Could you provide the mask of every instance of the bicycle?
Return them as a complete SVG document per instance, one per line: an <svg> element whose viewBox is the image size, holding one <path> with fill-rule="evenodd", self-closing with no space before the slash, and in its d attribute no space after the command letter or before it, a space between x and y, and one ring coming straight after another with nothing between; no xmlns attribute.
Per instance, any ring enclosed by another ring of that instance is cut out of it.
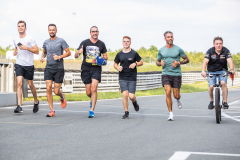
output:
<svg viewBox="0 0 240 160"><path fill-rule="evenodd" d="M221 88L222 86L219 80L219 75L222 75L222 77L228 76L228 74L229 74L232 80L232 83L233 81L234 75L229 71L225 69L224 68L225 73L208 73L208 75L211 79L213 76L214 75L216 75L216 82L213 86L213 106L215 107L216 123L218 123L219 124L221 120L221 110L222 108L227 109L223 107L221 106L223 106L221 102L223 102L222 97L222 90ZM233 83L231 84L233 85Z"/></svg>

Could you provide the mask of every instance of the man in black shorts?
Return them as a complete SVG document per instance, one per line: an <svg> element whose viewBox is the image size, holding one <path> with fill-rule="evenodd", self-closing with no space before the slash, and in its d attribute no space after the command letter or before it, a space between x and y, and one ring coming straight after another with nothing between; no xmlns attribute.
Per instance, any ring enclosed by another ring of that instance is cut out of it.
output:
<svg viewBox="0 0 240 160"><path fill-rule="evenodd" d="M214 73L218 73L223 74L219 76L219 80L221 81L222 89L223 103L223 107L226 109L228 109L229 105L227 103L228 90L227 85L227 81L228 77L226 71L222 70L224 69L228 70L227 64L228 62L230 69L230 73L231 71L233 75L235 74L234 69L234 65L233 63L231 54L229 50L225 47L223 47L223 39L220 37L215 37L213 41L213 43L214 47L210 48L205 55L202 67L202 75L203 77L207 77L209 85L209 89L208 90L210 98L210 104L208 105L208 109L212 109L214 108L213 103L213 85L216 84L216 75L214 75ZM205 71L206 67L207 66L208 73L213 74L213 77L211 78L208 76L207 75Z"/></svg>
<svg viewBox="0 0 240 160"><path fill-rule="evenodd" d="M44 79L46 83L47 93L47 97L50 109L50 112L45 116L49 117L53 117L55 116L55 112L53 109L53 107L52 84L54 80L54 93L59 96L60 96L61 105L62 109L66 107L66 103L65 96L61 91L60 89L63 82L64 75L64 71L63 58L70 56L71 54L69 47L65 40L56 36L57 30L57 28L55 24L49 24L48 28L49 36L50 34L50 39L45 40L44 44L43 45L43 50L42 57L40 61L43 62L45 61L45 57L47 56L47 64L45 68L44 75ZM66 53L62 54L64 50Z"/></svg>
<svg viewBox="0 0 240 160"><path fill-rule="evenodd" d="M125 113L122 117L122 119L128 119L129 117L128 104L128 97L129 97L133 104L135 111L139 111L139 106L136 100L135 91L136 91L137 71L137 66L142 66L143 64L142 58L141 58L137 52L130 48L131 42L131 38L128 36L124 36L123 39L123 50L118 53L117 54L114 61L114 68L118 70L119 72L119 83L123 98L122 100L125 112ZM120 66L117 65L120 63Z"/></svg>
<svg viewBox="0 0 240 160"><path fill-rule="evenodd" d="M102 70L101 66L97 65L96 57L99 56L103 55L102 59L103 57L106 61L108 59L107 54L107 50L105 45L102 41L98 39L99 32L97 27L95 26L94 26L90 28L90 32L91 38L86 40L82 41L77 50L78 50L75 54L75 58L78 58L81 53L83 53L83 57L84 57L81 69L82 70L81 74L81 78L84 84L85 84L86 92L87 96L91 98L90 105L89 118L93 118L94 116L94 111L97 99L97 89L98 85L101 81L101 70Z"/></svg>
<svg viewBox="0 0 240 160"><path fill-rule="evenodd" d="M19 36L15 38L14 37L13 43L14 41L15 50L13 53L14 56L18 56L16 58L15 70L17 79L17 93L18 103L17 107L14 111L14 113L18 113L23 112L21 105L22 103L22 83L23 77L28 80L28 83L33 95L34 99L34 103L33 112L36 113L39 109L39 102L37 98L37 94L36 89L33 83L34 71L34 54L39 54L39 51L36 42L31 36L27 35L26 34L26 30L27 30L25 21L19 21L18 24L18 28Z"/></svg>
<svg viewBox="0 0 240 160"><path fill-rule="evenodd" d="M180 64L184 64L189 63L189 60L187 56L183 50L179 47L173 44L173 33L170 31L166 31L164 34L165 42L166 40L166 45L159 50L156 65L158 66L162 66L162 86L164 87L166 95L166 101L170 114L168 120L170 121L174 120L174 117L172 111L172 109L171 86L173 89L173 93L174 97L177 101L177 105L179 109L181 109L183 105L181 101L180 100L180 90L182 82L182 76ZM180 59L182 56L183 60L181 62Z"/></svg>

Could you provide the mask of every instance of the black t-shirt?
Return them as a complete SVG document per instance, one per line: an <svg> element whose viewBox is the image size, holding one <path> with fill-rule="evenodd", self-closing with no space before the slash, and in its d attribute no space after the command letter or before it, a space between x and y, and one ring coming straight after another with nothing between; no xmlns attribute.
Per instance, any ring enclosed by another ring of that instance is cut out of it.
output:
<svg viewBox="0 0 240 160"><path fill-rule="evenodd" d="M107 52L107 50L105 44L100 40L99 40L95 43L93 43L89 40L91 39L87 39L83 41L82 41L77 50L80 50L83 44L83 61L82 65L81 70L93 71L94 69L95 71L97 70L101 71L102 70L101 66L97 65L96 58L94 57L98 56L102 56L100 55Z"/></svg>
<svg viewBox="0 0 240 160"><path fill-rule="evenodd" d="M129 67L132 63L136 63L136 61L138 62L142 59L137 52L131 49L131 51L127 53L125 53L121 51L118 53L117 54L114 61L116 63L120 63L120 67L121 65L123 68L122 72L119 72L119 80L125 80L132 81L136 81L137 77L137 70L136 66L134 69L129 68Z"/></svg>
<svg viewBox="0 0 240 160"><path fill-rule="evenodd" d="M205 58L209 59L208 66L207 65L207 70L211 72L222 71L223 69L223 68L227 70L228 70L227 64L227 60L228 58L232 58L231 54L229 50L227 48L223 47L221 53L218 55L215 51L215 47L213 47L209 49L206 54L204 58Z"/></svg>

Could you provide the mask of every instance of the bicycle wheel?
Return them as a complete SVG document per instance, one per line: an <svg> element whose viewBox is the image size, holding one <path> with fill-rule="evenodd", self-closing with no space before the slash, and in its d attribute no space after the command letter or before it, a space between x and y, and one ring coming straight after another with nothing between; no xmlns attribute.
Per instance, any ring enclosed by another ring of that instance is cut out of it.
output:
<svg viewBox="0 0 240 160"><path fill-rule="evenodd" d="M220 99L220 89L219 88L215 88L215 107L216 119L216 123L220 123L221 115Z"/></svg>

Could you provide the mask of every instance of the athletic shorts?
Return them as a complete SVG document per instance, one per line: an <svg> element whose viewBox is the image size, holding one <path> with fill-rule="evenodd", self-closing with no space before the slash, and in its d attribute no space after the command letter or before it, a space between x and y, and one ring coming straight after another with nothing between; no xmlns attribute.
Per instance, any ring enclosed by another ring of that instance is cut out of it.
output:
<svg viewBox="0 0 240 160"><path fill-rule="evenodd" d="M13 65L15 66L16 77L21 76L22 76L26 79L29 80L33 80L34 74L34 66L22 66L17 64Z"/></svg>
<svg viewBox="0 0 240 160"><path fill-rule="evenodd" d="M92 79L95 79L99 81L100 84L101 82L101 71L91 71L83 70L81 73L81 78L84 84L88 84L92 83Z"/></svg>
<svg viewBox="0 0 240 160"><path fill-rule="evenodd" d="M171 85L172 88L181 88L182 80L182 76L178 76L166 75L162 75L162 85L164 88L164 85Z"/></svg>
<svg viewBox="0 0 240 160"><path fill-rule="evenodd" d="M128 90L129 93L131 93L135 94L136 88L136 81L131 81L123 80L119 80L119 81L121 92Z"/></svg>
<svg viewBox="0 0 240 160"><path fill-rule="evenodd" d="M209 84L209 87L212 85L216 84L216 75L214 75L214 73L219 73L223 74L227 72L225 71L219 71L215 72L208 72L209 74L213 74L213 77L211 79L208 75L207 78ZM221 81L225 81L227 85L227 80L228 78L227 73L225 76L221 75L219 75L219 80Z"/></svg>
<svg viewBox="0 0 240 160"><path fill-rule="evenodd" d="M55 82L56 83L63 83L64 73L65 75L64 69L57 69L45 68L44 75L44 81L49 80L51 80Z"/></svg>

